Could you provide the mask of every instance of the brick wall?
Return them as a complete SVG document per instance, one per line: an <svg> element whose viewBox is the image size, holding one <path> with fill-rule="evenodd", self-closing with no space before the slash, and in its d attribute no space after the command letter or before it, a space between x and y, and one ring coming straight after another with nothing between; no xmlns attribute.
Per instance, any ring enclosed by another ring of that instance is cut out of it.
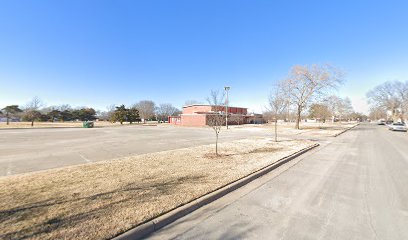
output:
<svg viewBox="0 0 408 240"><path fill-rule="evenodd" d="M192 114L196 112L207 112L211 111L211 106L201 105L196 105L198 106L193 106L183 107L183 114Z"/></svg>
<svg viewBox="0 0 408 240"><path fill-rule="evenodd" d="M181 125L188 126L203 126L207 125L206 118L206 112L217 111L225 112L225 106L220 106L198 105L193 105L189 106L183 107L183 112L181 115ZM243 116L247 114L247 108L232 107L228 107L228 111L229 113L239 117L239 124L245 124L247 119ZM238 123L232 119L229 119L229 124L236 124Z"/></svg>
<svg viewBox="0 0 408 240"><path fill-rule="evenodd" d="M217 111L225 112L225 106L217 106L199 105L195 105L191 106L183 107L183 114L192 114L198 112L211 112L209 111L219 112ZM247 108L232 107L228 107L228 112L230 113L247 115Z"/></svg>
<svg viewBox="0 0 408 240"><path fill-rule="evenodd" d="M205 126L206 124L206 115L204 114L194 114L190 115L181 115L181 124L184 126Z"/></svg>

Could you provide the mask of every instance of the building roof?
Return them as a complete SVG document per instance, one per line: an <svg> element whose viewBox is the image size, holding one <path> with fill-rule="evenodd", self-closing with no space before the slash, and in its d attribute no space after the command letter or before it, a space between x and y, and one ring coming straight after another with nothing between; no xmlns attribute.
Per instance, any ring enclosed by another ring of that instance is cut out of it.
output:
<svg viewBox="0 0 408 240"><path fill-rule="evenodd" d="M206 104L193 104L184 106L182 107L184 108L196 106L212 106L214 105ZM236 108L247 109L249 108L241 107L227 106L230 108ZM225 105L218 105L218 107L225 107Z"/></svg>

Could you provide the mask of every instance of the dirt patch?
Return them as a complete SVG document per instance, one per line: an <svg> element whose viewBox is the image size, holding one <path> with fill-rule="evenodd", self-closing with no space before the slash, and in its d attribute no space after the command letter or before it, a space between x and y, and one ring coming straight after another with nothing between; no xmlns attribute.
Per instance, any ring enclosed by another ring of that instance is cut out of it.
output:
<svg viewBox="0 0 408 240"><path fill-rule="evenodd" d="M213 158L202 157L214 151L214 145L209 145L148 154L125 158L33 173L0 178L0 226L1 231L0 239L106 239L111 238L146 221L191 201L228 183L232 182L280 159L313 144L309 141L289 141L273 143L269 138L254 138L219 144L220 157Z"/></svg>

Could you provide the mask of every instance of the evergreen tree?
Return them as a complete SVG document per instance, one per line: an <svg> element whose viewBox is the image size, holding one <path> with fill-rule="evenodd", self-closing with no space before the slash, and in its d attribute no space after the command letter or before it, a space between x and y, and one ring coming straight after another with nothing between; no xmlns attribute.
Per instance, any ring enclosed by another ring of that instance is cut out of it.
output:
<svg viewBox="0 0 408 240"><path fill-rule="evenodd" d="M127 116L127 120L131 125L134 122L140 122L141 120L139 115L139 111L135 108L133 107L127 110L126 118Z"/></svg>
<svg viewBox="0 0 408 240"><path fill-rule="evenodd" d="M7 121L7 125L9 125L9 120L11 116L12 115L23 111L19 108L19 106L17 105L9 105L2 109L4 111L5 111Z"/></svg>
<svg viewBox="0 0 408 240"><path fill-rule="evenodd" d="M123 105L116 107L116 109L112 115L111 120L113 122L120 122L120 124L122 124L127 120L127 116L129 111L130 110L126 108L125 105L121 104Z"/></svg>

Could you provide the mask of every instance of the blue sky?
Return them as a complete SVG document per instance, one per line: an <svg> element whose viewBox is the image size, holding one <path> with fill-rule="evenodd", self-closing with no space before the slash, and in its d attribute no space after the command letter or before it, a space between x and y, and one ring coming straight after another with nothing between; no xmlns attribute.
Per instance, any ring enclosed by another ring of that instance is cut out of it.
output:
<svg viewBox="0 0 408 240"><path fill-rule="evenodd" d="M10 104L24 104L34 96L39 96L47 105L70 104L74 106L90 106L103 110L110 104L131 104L144 99L150 99L158 103L171 103L179 108L188 99L204 101L211 89L221 89L226 85L231 86L231 104L247 107L255 111L261 111L266 104L269 91L275 82L285 77L292 66L298 64L333 64L346 72L346 83L338 91L339 96L350 96L357 111L367 111L364 94L374 86L388 80L408 80L408 2L404 1L200 1L27 1L2 0L0 4L0 107Z"/></svg>

